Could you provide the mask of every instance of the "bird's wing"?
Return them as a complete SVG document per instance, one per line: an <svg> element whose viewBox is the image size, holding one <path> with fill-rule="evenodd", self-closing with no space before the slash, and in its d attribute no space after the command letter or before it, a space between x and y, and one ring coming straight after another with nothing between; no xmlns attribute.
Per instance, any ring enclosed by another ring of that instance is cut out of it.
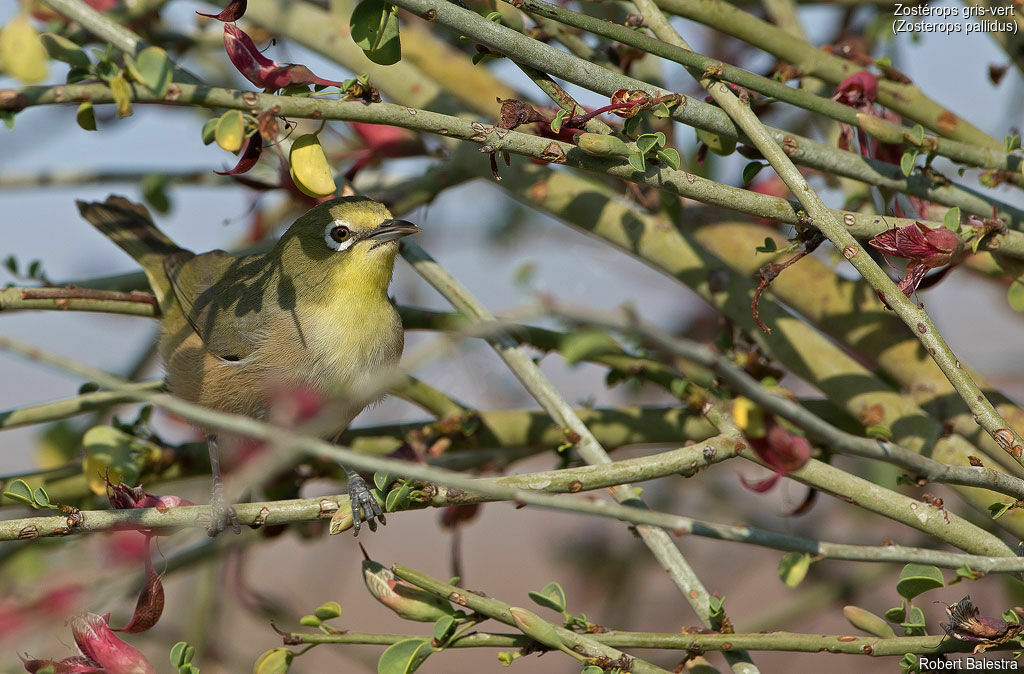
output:
<svg viewBox="0 0 1024 674"><path fill-rule="evenodd" d="M227 361L236 361L248 357L259 345L263 333L260 312L263 292L259 289L263 284L256 268L264 265L252 265L260 256L235 256L220 249L199 255L185 253L168 256L165 261L165 268L175 295L188 322L212 354Z"/></svg>

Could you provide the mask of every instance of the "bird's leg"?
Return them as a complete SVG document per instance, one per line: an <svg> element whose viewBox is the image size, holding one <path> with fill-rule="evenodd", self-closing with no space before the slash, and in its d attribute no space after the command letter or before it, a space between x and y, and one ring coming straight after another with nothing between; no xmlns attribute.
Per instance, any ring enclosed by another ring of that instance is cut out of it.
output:
<svg viewBox="0 0 1024 674"><path fill-rule="evenodd" d="M382 524L386 524L385 515L379 503L372 493L364 478L355 471L345 467L346 474L348 479L350 503L353 517L353 523L354 535L358 535L362 522L366 522L372 532L377 530L377 519Z"/></svg>
<svg viewBox="0 0 1024 674"><path fill-rule="evenodd" d="M216 434L207 434L207 439L213 484L210 506L211 506L211 517L208 527L207 532L210 537L216 537L230 525L235 534L239 534L241 531L237 515L233 507L227 503L224 494L224 487L219 458L219 451Z"/></svg>

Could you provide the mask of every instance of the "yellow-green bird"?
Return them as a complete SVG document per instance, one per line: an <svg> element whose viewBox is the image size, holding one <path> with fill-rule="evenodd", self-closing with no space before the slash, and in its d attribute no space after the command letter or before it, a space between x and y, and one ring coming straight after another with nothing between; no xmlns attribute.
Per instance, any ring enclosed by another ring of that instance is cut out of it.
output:
<svg viewBox="0 0 1024 674"><path fill-rule="evenodd" d="M266 254L236 255L217 250L197 255L178 246L154 225L145 207L113 195L104 202L77 202L81 215L135 259L143 267L162 313L159 349L171 393L215 410L266 419L272 390L290 386L309 386L328 397L354 400L348 393L369 388L374 379L397 365L405 343L401 321L387 293L400 238L422 230L409 222L394 219L384 205L364 197L343 197L319 204L295 221ZM237 516L224 500L215 435L207 434L214 482L210 535L217 535L228 523L239 532ZM365 519L374 531L377 517L384 524L385 518L362 478L348 468L355 534ZM365 401L344 404L329 436L337 437L365 405Z"/></svg>

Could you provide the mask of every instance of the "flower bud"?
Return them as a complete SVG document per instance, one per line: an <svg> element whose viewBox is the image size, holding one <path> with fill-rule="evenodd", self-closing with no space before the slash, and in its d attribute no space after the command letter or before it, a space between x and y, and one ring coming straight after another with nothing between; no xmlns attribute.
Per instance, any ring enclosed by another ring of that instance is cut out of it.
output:
<svg viewBox="0 0 1024 674"><path fill-rule="evenodd" d="M422 589L395 577L391 570L372 560L366 559L362 563L364 581L372 596L403 618L423 622L433 622L446 615L450 616L455 612L450 603L431 594Z"/></svg>

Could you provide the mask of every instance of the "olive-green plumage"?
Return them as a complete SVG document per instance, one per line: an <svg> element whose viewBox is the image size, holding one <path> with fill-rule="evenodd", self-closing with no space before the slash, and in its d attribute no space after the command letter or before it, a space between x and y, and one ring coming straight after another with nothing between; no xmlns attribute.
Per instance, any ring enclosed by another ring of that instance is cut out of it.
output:
<svg viewBox="0 0 1024 674"><path fill-rule="evenodd" d="M270 393L276 388L300 385L310 386L330 397L371 385L373 379L397 364L404 346L401 321L387 294L400 237L420 230L407 222L393 220L384 205L362 197L344 197L317 205L292 224L269 252L241 257L218 250L196 255L177 246L154 226L145 208L113 195L104 203L79 203L81 215L141 263L162 311L159 351L165 365L170 390L180 397L217 410L265 419ZM355 402L340 414L333 432L341 432L364 405Z"/></svg>

